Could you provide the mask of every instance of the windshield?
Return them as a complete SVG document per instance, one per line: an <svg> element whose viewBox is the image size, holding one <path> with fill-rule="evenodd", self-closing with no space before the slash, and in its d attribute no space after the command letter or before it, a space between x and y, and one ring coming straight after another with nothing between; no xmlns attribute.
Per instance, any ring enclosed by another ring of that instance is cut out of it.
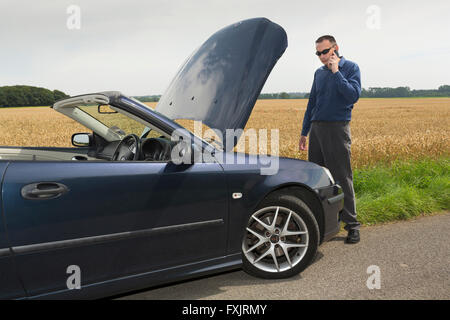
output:
<svg viewBox="0 0 450 320"><path fill-rule="evenodd" d="M149 109L160 117L173 124L177 127L181 127L191 133L195 137L201 140L208 145L211 145L217 149L222 150L224 149L220 141L216 140L208 139L204 139L204 137L200 136L196 133L194 129L194 125L192 121L181 119L183 120L173 120L169 118L163 114L157 111L149 105L147 105L134 98L126 98L126 101L131 102L142 107ZM159 134L145 125L140 137L155 137ZM209 127L203 127L207 129Z"/></svg>
<svg viewBox="0 0 450 320"><path fill-rule="evenodd" d="M125 115L114 110L108 105L99 106L95 105L90 106L79 106L78 108L106 126L123 137L129 134L134 134L139 136L142 133L146 126L143 124Z"/></svg>

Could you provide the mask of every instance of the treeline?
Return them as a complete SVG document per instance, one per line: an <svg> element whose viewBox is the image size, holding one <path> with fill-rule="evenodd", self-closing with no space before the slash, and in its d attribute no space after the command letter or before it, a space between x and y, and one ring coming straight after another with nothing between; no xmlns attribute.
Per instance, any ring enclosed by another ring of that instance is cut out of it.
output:
<svg viewBox="0 0 450 320"><path fill-rule="evenodd" d="M450 85L442 85L437 89L426 89L412 90L408 87L399 87L395 88L387 87L371 87L367 89L362 88L361 98L383 98L406 97L450 97ZM278 93L261 93L257 99L309 99L309 93L301 92L280 92ZM135 98L143 102L158 102L161 96L162 95L148 95L146 96L136 96Z"/></svg>
<svg viewBox="0 0 450 320"><path fill-rule="evenodd" d="M361 97L370 98L379 98L402 97L450 97L450 85L442 85L436 90L431 89L427 90L412 90L408 87L399 87L395 88L383 87L372 87L368 89L362 89Z"/></svg>
<svg viewBox="0 0 450 320"><path fill-rule="evenodd" d="M307 93L295 92L289 93L285 92L281 92L279 93L268 93L260 94L258 98L259 99L297 99L304 98ZM161 96L162 95L148 95L146 96L135 96L133 97L142 102L158 102Z"/></svg>
<svg viewBox="0 0 450 320"><path fill-rule="evenodd" d="M371 87L367 89L363 88L361 94L361 98L382 98L405 97L450 97L450 85L441 85L437 90L433 89L426 89L412 90L408 87L399 87L395 88L387 87ZM288 93L284 92L279 93L268 93L260 94L259 99L296 99L309 98L309 93L295 92Z"/></svg>
<svg viewBox="0 0 450 320"><path fill-rule="evenodd" d="M15 86L6 86L0 87L0 107L10 107L33 106L48 106L61 99L70 97L63 92L58 90L52 91L48 89L37 87L21 85Z"/></svg>
<svg viewBox="0 0 450 320"><path fill-rule="evenodd" d="M306 97L304 96L308 94L307 93L297 92L293 92L289 93L285 92L281 92L279 93L263 93L259 95L258 99L301 99Z"/></svg>
<svg viewBox="0 0 450 320"><path fill-rule="evenodd" d="M18 85L16 86L6 86L0 87L0 107L38 106L48 106L61 99L70 97L63 92L58 90L52 90L43 88L30 86ZM450 85L441 85L437 90L431 89L426 89L412 90L408 87L399 87L395 88L387 87L371 87L367 89L362 88L361 98L383 98L406 97L450 97ZM259 95L258 99L305 99L309 98L309 93L299 92L282 92L278 93L263 93ZM142 102L158 102L162 95L149 95L145 96L136 96L134 97Z"/></svg>
<svg viewBox="0 0 450 320"><path fill-rule="evenodd" d="M162 95L150 95L146 96L135 96L134 98L140 101L141 102L158 102L161 96Z"/></svg>

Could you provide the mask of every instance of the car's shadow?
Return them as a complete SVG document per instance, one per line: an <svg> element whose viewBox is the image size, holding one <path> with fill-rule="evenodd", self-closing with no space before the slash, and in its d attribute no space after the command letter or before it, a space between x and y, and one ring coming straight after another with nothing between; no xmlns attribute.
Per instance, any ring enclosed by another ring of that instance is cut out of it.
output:
<svg viewBox="0 0 450 320"><path fill-rule="evenodd" d="M232 287L237 286L242 287L266 285L282 283L287 283L303 279L301 274L285 279L265 279L257 278L247 274L241 269L235 269L237 270L224 272L216 274L173 283L145 289L113 297L111 298L118 299L147 300L185 300L212 299L216 295L224 293L227 290L222 287ZM319 250L315 258L309 267L325 257ZM249 296L248 299L258 299L258 296Z"/></svg>
<svg viewBox="0 0 450 320"><path fill-rule="evenodd" d="M345 241L346 237L344 236L338 236L336 237L335 237L328 241Z"/></svg>

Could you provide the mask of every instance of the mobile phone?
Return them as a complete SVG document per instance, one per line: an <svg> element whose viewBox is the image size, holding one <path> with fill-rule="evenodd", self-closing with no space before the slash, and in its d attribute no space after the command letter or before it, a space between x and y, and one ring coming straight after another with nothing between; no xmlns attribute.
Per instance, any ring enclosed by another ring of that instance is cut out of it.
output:
<svg viewBox="0 0 450 320"><path fill-rule="evenodd" d="M337 55L335 56L339 58L339 54L337 50L334 50L333 53L335 55ZM328 64L328 68L331 68L331 64Z"/></svg>

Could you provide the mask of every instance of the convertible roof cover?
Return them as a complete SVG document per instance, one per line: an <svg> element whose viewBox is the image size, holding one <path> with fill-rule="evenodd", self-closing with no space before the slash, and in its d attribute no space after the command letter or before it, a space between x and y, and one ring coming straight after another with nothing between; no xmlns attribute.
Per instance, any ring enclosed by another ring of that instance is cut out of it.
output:
<svg viewBox="0 0 450 320"><path fill-rule="evenodd" d="M283 28L265 18L255 18L236 23L220 30L214 34L189 57L180 69L157 105L156 110L172 119L185 119L200 120L211 128L220 130L225 138L225 129L244 129L255 103L270 72L287 47L287 35Z"/></svg>
<svg viewBox="0 0 450 320"><path fill-rule="evenodd" d="M102 92L79 95L59 100L51 107L57 110L61 108L78 106L78 105L101 104L109 104L110 100L112 100L122 95L119 91L106 91Z"/></svg>

